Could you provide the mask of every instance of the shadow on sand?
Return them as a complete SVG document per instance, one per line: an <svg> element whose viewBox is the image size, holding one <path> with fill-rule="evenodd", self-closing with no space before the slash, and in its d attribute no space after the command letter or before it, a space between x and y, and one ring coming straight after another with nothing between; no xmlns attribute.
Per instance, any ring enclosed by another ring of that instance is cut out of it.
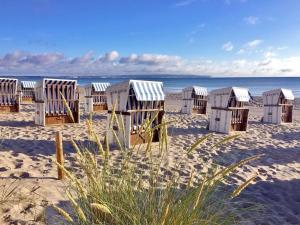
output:
<svg viewBox="0 0 300 225"><path fill-rule="evenodd" d="M271 182L267 181L260 181L246 188L237 199L239 201L245 202L245 206L247 206L248 202L255 202L257 208L262 208L262 214L250 219L254 224L265 225L296 225L300 224L300 179L286 180L280 180L276 179ZM244 211L246 212L242 214L244 218L251 218L251 212Z"/></svg>
<svg viewBox="0 0 300 225"><path fill-rule="evenodd" d="M299 140L300 138L300 132L290 132L286 133L284 132L282 133L277 133L272 135L272 138L284 141L288 141ZM300 147L299 148L300 150Z"/></svg>
<svg viewBox="0 0 300 225"><path fill-rule="evenodd" d="M37 125L35 125L33 120L31 121L18 121L12 120L6 121L2 120L1 122L0 120L0 126L11 127L22 127L35 126Z"/></svg>
<svg viewBox="0 0 300 225"><path fill-rule="evenodd" d="M218 154L214 155L213 161L217 163L225 166L229 166L230 164L235 163L244 159L248 157L263 154L260 158L250 163L251 165L258 166L267 166L271 167L274 165L286 165L289 163L300 163L300 148L298 147L284 148L271 145L266 145L265 147L243 150L233 147L228 151L222 151L222 147L220 150L217 150Z"/></svg>
<svg viewBox="0 0 300 225"><path fill-rule="evenodd" d="M300 222L300 180L298 179L284 181L280 180L274 180L273 182L261 181L249 186L236 198L229 202L229 207L234 206L240 218L240 222L238 224L242 225L246 224L269 225L298 225ZM49 224L59 224L56 222L61 222L61 217L59 217L52 207L47 207L45 211L46 219ZM61 201L56 205L63 208L68 212L73 212L68 201ZM234 188L230 185L222 187L228 191Z"/></svg>

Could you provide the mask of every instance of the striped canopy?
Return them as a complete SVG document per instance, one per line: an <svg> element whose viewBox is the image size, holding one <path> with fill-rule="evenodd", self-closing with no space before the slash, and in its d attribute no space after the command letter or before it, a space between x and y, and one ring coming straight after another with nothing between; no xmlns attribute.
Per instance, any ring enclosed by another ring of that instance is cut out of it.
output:
<svg viewBox="0 0 300 225"><path fill-rule="evenodd" d="M61 95L63 95L69 107L72 111L75 109L75 104L74 100L77 100L76 91L77 81L75 80L53 79L47 78L43 80L43 86L44 90L42 90L42 92L44 96L44 100L46 100L45 108L45 112L47 113L54 114L66 114L67 110L64 102Z"/></svg>
<svg viewBox="0 0 300 225"><path fill-rule="evenodd" d="M44 84L47 85L51 85L49 84L54 85L58 84L63 85L75 85L75 86L77 85L77 81L75 80L69 80L59 79L55 79L45 78L44 80Z"/></svg>
<svg viewBox="0 0 300 225"><path fill-rule="evenodd" d="M17 84L18 80L17 79L5 78L0 78L0 105L13 105L15 104L17 100L16 96L17 92Z"/></svg>
<svg viewBox="0 0 300 225"><path fill-rule="evenodd" d="M17 83L18 80L17 79L7 78L0 78L0 83Z"/></svg>
<svg viewBox="0 0 300 225"><path fill-rule="evenodd" d="M272 99L271 101L274 99L272 98L276 98L276 100L273 100L277 102L279 98L281 93L282 93L285 99L288 100L294 100L295 98L294 94L293 94L292 90L288 89L280 88L278 89L270 90L263 93L263 95L264 99L270 97L271 95Z"/></svg>
<svg viewBox="0 0 300 225"><path fill-rule="evenodd" d="M248 101L252 98L251 97L249 93L249 90L245 88L235 87L232 88L232 89L235 95L237 101L244 102L250 102Z"/></svg>
<svg viewBox="0 0 300 225"><path fill-rule="evenodd" d="M110 86L110 83L91 83L93 88L94 88L94 91L99 92L105 92L107 87Z"/></svg>
<svg viewBox="0 0 300 225"><path fill-rule="evenodd" d="M17 84L18 80L17 79L5 78L0 78L0 93L16 93L17 89Z"/></svg>
<svg viewBox="0 0 300 225"><path fill-rule="evenodd" d="M285 99L290 100L294 100L295 98L293 93L292 90L288 89L281 89L282 92L285 98Z"/></svg>
<svg viewBox="0 0 300 225"><path fill-rule="evenodd" d="M30 89L34 89L36 82L34 81L21 81L21 87L23 88Z"/></svg>
<svg viewBox="0 0 300 225"><path fill-rule="evenodd" d="M145 81L135 80L131 80L130 83L131 84L133 89L134 89L135 94L138 101L160 101L164 100L165 96L164 92L163 91L163 83L161 82Z"/></svg>
<svg viewBox="0 0 300 225"><path fill-rule="evenodd" d="M227 87L229 88L224 88L211 91L210 93L211 97L210 98L211 106L214 107L223 107L221 108L227 107L228 104L230 100L232 93L234 94L236 101L243 102L249 102L252 97L251 96L248 89L247 88L235 87Z"/></svg>
<svg viewBox="0 0 300 225"><path fill-rule="evenodd" d="M195 94L198 95L207 96L208 94L207 88L197 86L193 86L194 90L195 90Z"/></svg>
<svg viewBox="0 0 300 225"><path fill-rule="evenodd" d="M184 92L192 93L194 89L196 95L207 96L208 96L208 93L207 88L198 86L189 86L191 87L187 87L183 89L183 93Z"/></svg>

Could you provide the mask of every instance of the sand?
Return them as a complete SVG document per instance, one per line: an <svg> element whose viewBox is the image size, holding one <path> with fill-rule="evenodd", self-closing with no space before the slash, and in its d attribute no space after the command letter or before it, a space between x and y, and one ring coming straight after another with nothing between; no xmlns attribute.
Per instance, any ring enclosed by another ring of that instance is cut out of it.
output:
<svg viewBox="0 0 300 225"><path fill-rule="evenodd" d="M210 165L214 164L225 166L250 156L260 154L265 154L261 158L240 168L237 175L232 178L232 183L240 184L253 174L258 173L258 178L238 197L246 201L255 202L264 206L264 212L254 218L250 219L247 213L240 215L247 219L243 224L300 224L300 108L298 99L294 113L295 117L293 124L279 125L263 124L259 122L262 115L261 99L257 98L255 104L250 105L249 129L234 141L224 144L219 148L211 149L210 146L227 135L214 133L213 137L194 152L181 170L181 175L183 179L188 179L188 170L195 169L198 174L205 172ZM22 112L18 114L0 114L0 185L9 185L12 181L18 188L17 195L13 196L9 204L0 205L0 224L45 224L44 220L49 224L53 224L52 213L48 206L52 204L60 204L65 200L63 194L65 183L56 180L57 172L56 167L51 161L55 156L55 133L61 130L66 141L72 138L79 141L87 138L85 121L87 117L82 115L82 124L70 124L62 126L51 126L47 127L35 126L33 121L34 111L34 105L22 105ZM166 102L167 119L177 121L169 127L170 143L169 163L181 158L187 148L200 137L209 133L206 129L207 121L207 116L191 115L183 115L179 113L180 107L179 95L168 95ZM106 118L106 113L99 113L94 118L95 131L103 138L105 132ZM73 163L74 153L69 143L65 141L64 145L67 167L77 168ZM118 155L117 150L113 154ZM46 208L46 214L42 213Z"/></svg>

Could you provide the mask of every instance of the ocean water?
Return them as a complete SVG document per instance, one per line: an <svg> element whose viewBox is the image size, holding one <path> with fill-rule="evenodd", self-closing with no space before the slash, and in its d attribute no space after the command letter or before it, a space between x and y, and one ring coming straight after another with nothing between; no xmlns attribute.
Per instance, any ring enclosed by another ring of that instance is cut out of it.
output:
<svg viewBox="0 0 300 225"><path fill-rule="evenodd" d="M123 76L91 76L93 77L85 76L71 76L67 79L76 79L80 85L85 85L91 82L105 82L116 83L131 79L151 80L156 81L162 81L164 84L164 88L166 92L180 92L183 88L188 86L195 85L207 87L209 91L214 89L232 86L245 87L249 89L250 93L254 96L259 96L265 91L277 88L285 88L292 89L296 97L300 97L300 77L231 77L233 78L225 77L219 78L213 77L205 77L185 75L138 75L130 75L126 76L122 75ZM37 81L42 79L44 77L34 76L18 76L17 78L20 80L33 80ZM67 78L65 77L58 77L61 78Z"/></svg>

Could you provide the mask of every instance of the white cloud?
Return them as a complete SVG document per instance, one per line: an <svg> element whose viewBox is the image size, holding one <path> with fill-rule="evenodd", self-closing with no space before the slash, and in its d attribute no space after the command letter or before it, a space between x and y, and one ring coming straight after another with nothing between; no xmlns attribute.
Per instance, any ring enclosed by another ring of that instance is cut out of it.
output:
<svg viewBox="0 0 300 225"><path fill-rule="evenodd" d="M251 25L255 25L259 23L260 21L261 20L257 17L253 16L248 16L250 17L245 17L244 20L247 24Z"/></svg>
<svg viewBox="0 0 300 225"><path fill-rule="evenodd" d="M237 2L241 3L245 3L249 0L224 0L225 4L230 5L232 3Z"/></svg>
<svg viewBox="0 0 300 225"><path fill-rule="evenodd" d="M119 56L119 53L116 51L112 51L110 52L105 54L104 57L100 58L103 60L107 62L111 62L117 60Z"/></svg>
<svg viewBox="0 0 300 225"><path fill-rule="evenodd" d="M244 44L237 52L237 54L241 54L258 52L257 47L263 43L263 40L257 39L252 41L251 41Z"/></svg>
<svg viewBox="0 0 300 225"><path fill-rule="evenodd" d="M53 53L49 54L45 53L44 54L30 55L28 55L22 59L20 59L21 64L22 63L35 65L42 66L50 65L58 62L65 57L61 54L57 53Z"/></svg>
<svg viewBox="0 0 300 225"><path fill-rule="evenodd" d="M103 74L107 75L138 74L184 74L207 75L219 76L222 75L241 76L258 75L272 76L281 75L300 75L300 56L288 57L287 58L279 57L271 51L266 51L262 54L266 57L261 60L255 60L239 59L224 61L218 61L210 59L188 60L175 55L153 54L132 54L128 56L121 56L115 50L97 58L91 51L79 57L69 58L60 53L51 53L35 54L27 52L17 51L0 56L0 74L23 75L55 75L59 76L70 75L99 75Z"/></svg>
<svg viewBox="0 0 300 225"><path fill-rule="evenodd" d="M264 52L263 54L265 58L272 58L277 56L277 54L271 51L266 51L268 52Z"/></svg>
<svg viewBox="0 0 300 225"><path fill-rule="evenodd" d="M281 50L279 51L284 50L288 49L288 47L286 46L280 46L276 48L278 49L276 50Z"/></svg>
<svg viewBox="0 0 300 225"><path fill-rule="evenodd" d="M173 6L176 7L180 7L187 6L195 2L197 0L182 0L184 1L180 1L174 4Z"/></svg>
<svg viewBox="0 0 300 225"><path fill-rule="evenodd" d="M222 48L224 51L228 51L229 52L233 50L234 48L234 46L230 41L228 42L224 44L223 44Z"/></svg>
<svg viewBox="0 0 300 225"><path fill-rule="evenodd" d="M242 49L238 50L237 54L241 54L245 53L245 49Z"/></svg>
<svg viewBox="0 0 300 225"><path fill-rule="evenodd" d="M152 65L156 65L170 63L177 63L180 61L180 57L176 56L163 55L159 54L145 54L139 55L133 54L128 57L124 57L120 59L120 63L128 63L139 64Z"/></svg>
<svg viewBox="0 0 300 225"><path fill-rule="evenodd" d="M70 62L72 64L86 64L90 63L93 59L93 52L91 51L89 52L88 52L82 56L81 57L77 57L73 58Z"/></svg>
<svg viewBox="0 0 300 225"><path fill-rule="evenodd" d="M240 59L238 60L234 60L233 63L234 64L238 66L243 66L248 62L244 59Z"/></svg>
<svg viewBox="0 0 300 225"><path fill-rule="evenodd" d="M263 41L258 39L251 41L246 44L247 47L251 48L255 48L260 45Z"/></svg>
<svg viewBox="0 0 300 225"><path fill-rule="evenodd" d="M124 57L120 58L120 63L133 63L137 60L138 56L136 54L132 54L127 57Z"/></svg>

